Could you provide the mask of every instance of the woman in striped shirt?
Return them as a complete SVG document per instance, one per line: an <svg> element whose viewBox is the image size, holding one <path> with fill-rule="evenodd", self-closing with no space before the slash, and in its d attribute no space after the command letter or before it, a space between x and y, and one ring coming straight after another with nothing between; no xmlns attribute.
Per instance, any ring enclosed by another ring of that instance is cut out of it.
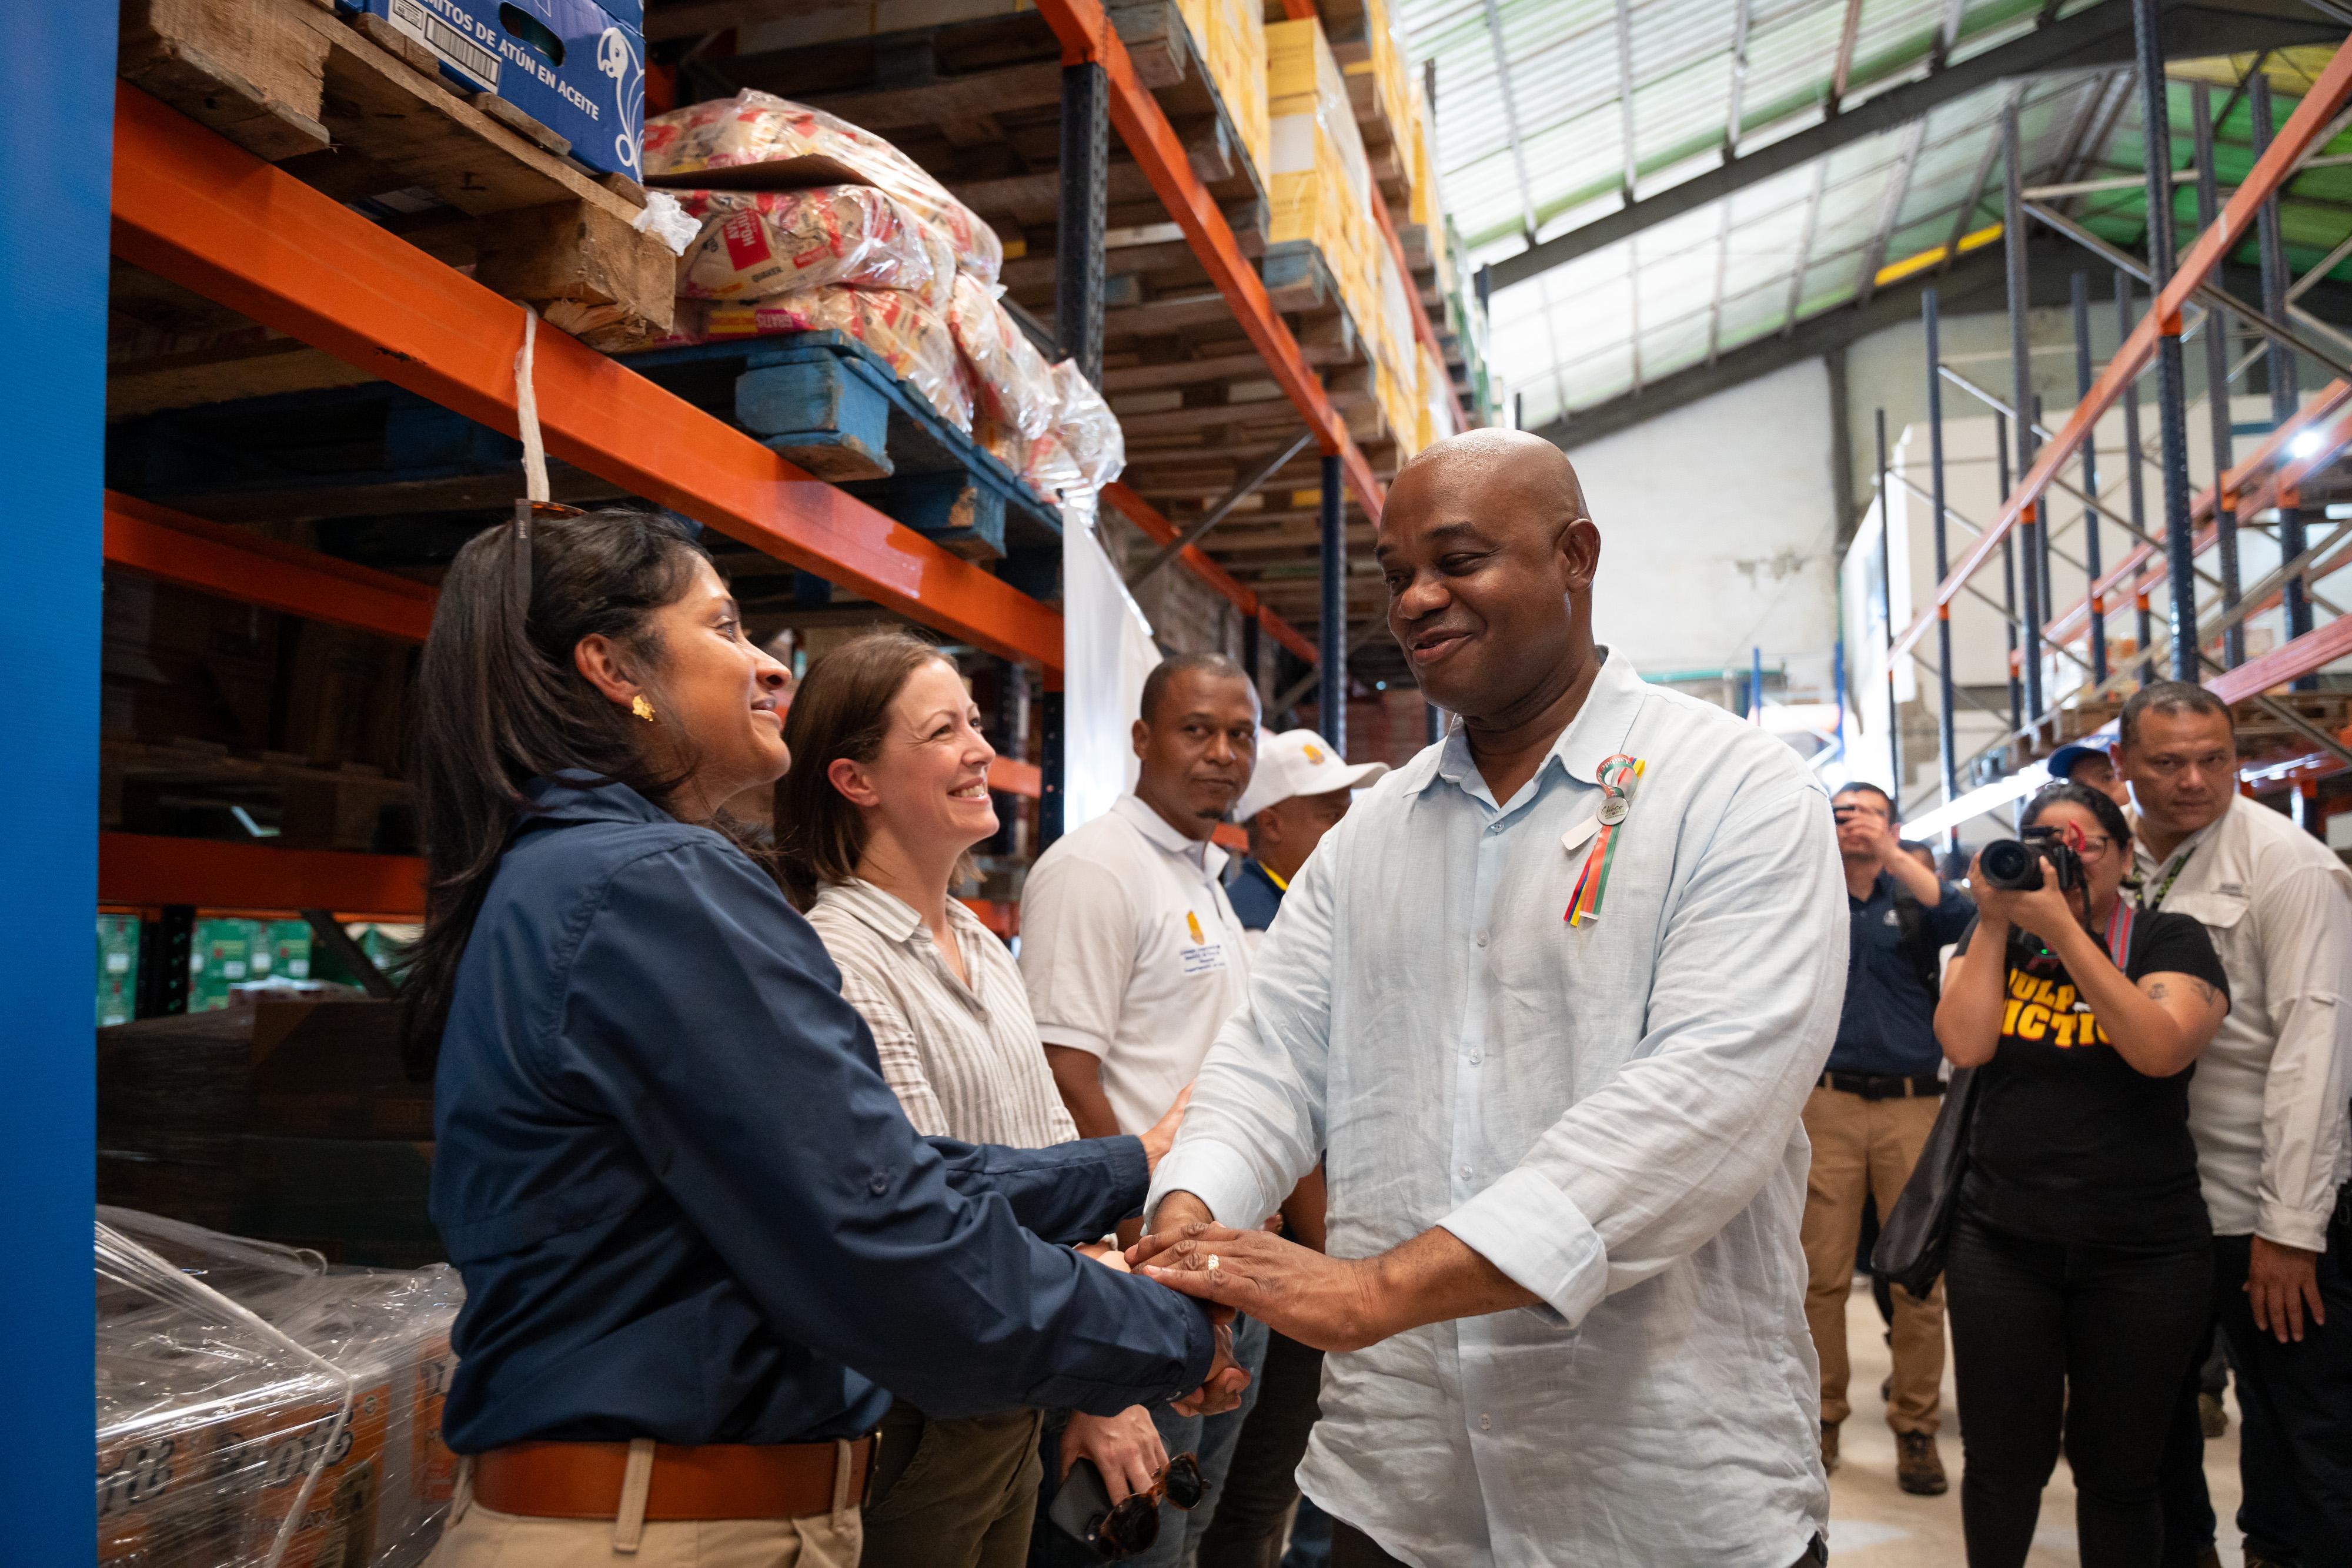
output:
<svg viewBox="0 0 2352 1568"><path fill-rule="evenodd" d="M784 734L793 762L777 794L778 841L787 880L841 971L843 993L869 1023L884 1075L919 1133L975 1142L1039 1148L1078 1138L1045 1062L1024 986L1008 951L950 891L974 875L969 851L1000 829L986 781L993 754L958 669L932 645L900 632L857 637L817 661L793 697ZM1016 1568L1025 1561L1041 1473L1038 1410L933 1420L901 1398L887 1416L865 1522L865 1568ZM1166 1458L1148 1414L1139 1406L1112 1417L1075 1416L1062 1444L1062 1467L1087 1456L1101 1469L1112 1500L1149 1487ZM1150 1166L1167 1150L1181 1113L1181 1100L1142 1140Z"/></svg>

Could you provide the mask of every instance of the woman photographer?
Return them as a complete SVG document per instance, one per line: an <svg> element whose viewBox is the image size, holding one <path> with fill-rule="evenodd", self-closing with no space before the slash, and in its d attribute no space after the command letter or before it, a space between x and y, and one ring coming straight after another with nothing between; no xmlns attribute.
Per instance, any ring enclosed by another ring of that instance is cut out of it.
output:
<svg viewBox="0 0 2352 1568"><path fill-rule="evenodd" d="M2203 927L2188 916L2138 911L2121 890L2131 860L2129 826L2111 800L2081 785L2055 784L2035 795L2021 817L2032 890L1991 883L1980 852L1969 875L1979 915L1948 970L1935 1028L1949 1061L1979 1070L1959 1209L1945 1267L1966 1461L1960 1499L1969 1568L2015 1568L2026 1561L2044 1487L2063 1441L2076 1484L2079 1551L2084 1568L2154 1568L2163 1546L2156 1474L2173 1399L2207 1323L2210 1238L2188 1122L2187 1081L2229 1008L2224 973Z"/></svg>
<svg viewBox="0 0 2352 1568"><path fill-rule="evenodd" d="M461 549L444 583L420 677L416 781L430 875L427 924L412 978L423 1041L438 1040L432 1213L467 1286L444 1432L471 1466L434 1562L446 1568L633 1562L646 1568L850 1568L875 1430L895 1389L945 1415L1057 1402L1108 1413L1160 1397L1231 1402L1228 1337L1178 1297L1048 1244L1098 1236L1144 1193L1144 1149L1131 1137L1028 1152L919 1137L879 1072L874 1045L814 934L726 826L722 803L785 772L781 666L746 642L733 600L698 544L665 515L623 510L491 529Z"/></svg>
<svg viewBox="0 0 2352 1568"><path fill-rule="evenodd" d="M937 647L901 632L855 637L811 665L785 723L793 765L776 791L777 841L789 884L841 971L843 994L869 1023L887 1081L919 1132L1029 1148L1074 1143L1079 1135L1052 1079L1023 980L1007 948L951 892L973 874L969 854L1001 826L986 781L994 755L958 668ZM1026 1407L941 1420L902 1397L882 1420L875 1486L865 1511L864 1568L1015 1568L1026 1562L1041 1478L1040 1411ZM1139 1406L1108 1417L1072 1414L1063 1468L1083 1454L1102 1470L1110 1503L1149 1488L1168 1459L1149 1412ZM1182 1098L1141 1140L1152 1164L1174 1140Z"/></svg>

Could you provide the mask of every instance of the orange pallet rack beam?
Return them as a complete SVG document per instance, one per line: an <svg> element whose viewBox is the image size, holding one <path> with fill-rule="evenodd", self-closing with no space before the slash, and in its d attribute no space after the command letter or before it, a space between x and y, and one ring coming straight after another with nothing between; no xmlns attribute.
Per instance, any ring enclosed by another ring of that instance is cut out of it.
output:
<svg viewBox="0 0 2352 1568"><path fill-rule="evenodd" d="M1327 455L1339 455L1348 486L1367 516L1377 522L1385 493L1287 326L1277 314L1259 276L1248 261L1214 199L1192 169L1185 149L1157 100L1145 87L1099 0L1037 0L1037 7L1063 46L1064 64L1094 63L1103 67L1108 88L1110 118L1134 159L1284 392L1305 421Z"/></svg>
<svg viewBox="0 0 2352 1568"><path fill-rule="evenodd" d="M257 159L127 84L118 89L112 192L113 250L121 257L489 427L518 434L514 368L527 312L282 171ZM1061 617L1046 607L562 332L538 332L533 381L550 455L987 651L1058 671L1063 657Z"/></svg>
<svg viewBox="0 0 2352 1568"><path fill-rule="evenodd" d="M2253 232L2260 208L2293 174L2297 164L2326 133L2334 117L2352 93L2352 42L2339 47L2279 132L2210 225L2200 234L2176 265L2172 277L2052 440L2041 448L1992 522L1969 545L1916 619L1890 641L1889 660L1910 651L2010 534L2028 507L2037 505L2059 468L2075 458L2097 420L2112 407L2153 356L2159 335L2179 336L2183 309L2227 254Z"/></svg>
<svg viewBox="0 0 2352 1568"><path fill-rule="evenodd" d="M1180 556L1202 580L1223 595L1246 616L1255 617L1265 632L1309 664L1319 662L1318 648L1277 613L1262 604L1255 592L1241 584L1196 546L1190 546ZM1102 498L1155 542L1163 545L1176 541L1181 531L1150 505L1147 499L1121 481L1107 486Z"/></svg>
<svg viewBox="0 0 2352 1568"><path fill-rule="evenodd" d="M173 904L222 908L294 911L322 908L395 920L421 920L424 912L425 862L420 857L277 848L255 844L101 831L99 836L98 887L100 902L145 907Z"/></svg>

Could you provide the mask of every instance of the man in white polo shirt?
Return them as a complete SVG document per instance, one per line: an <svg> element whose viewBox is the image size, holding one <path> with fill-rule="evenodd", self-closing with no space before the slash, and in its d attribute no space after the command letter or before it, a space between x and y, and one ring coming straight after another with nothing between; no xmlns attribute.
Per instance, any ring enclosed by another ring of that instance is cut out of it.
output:
<svg viewBox="0 0 2352 1568"><path fill-rule="evenodd" d="M1218 653L1190 653L1167 658L1147 677L1131 737L1141 768L1135 787L1107 813L1070 831L1040 857L1023 887L1020 967L1055 1081L1082 1137L1140 1132L1158 1121L1191 1082L1226 1018L1247 1004L1248 959L1244 930L1220 882L1228 855L1210 841L1251 782L1259 733L1259 695L1238 664ZM1077 1456L1096 1460L1114 1502L1126 1496L1136 1439L1145 1440L1144 1469L1155 1469L1170 1456L1196 1452L1210 1488L1206 1502L1188 1513L1163 1503L1159 1543L1131 1562L1148 1568L1174 1568L1206 1529L1265 1354L1265 1328L1245 1318L1235 1325L1235 1354L1254 1380L1240 1409L1207 1419L1156 1413L1157 1443L1127 1417L1073 1416L1058 1454L1047 1454L1048 1476L1060 1477ZM1040 1544L1045 1554L1076 1544L1041 1520Z"/></svg>

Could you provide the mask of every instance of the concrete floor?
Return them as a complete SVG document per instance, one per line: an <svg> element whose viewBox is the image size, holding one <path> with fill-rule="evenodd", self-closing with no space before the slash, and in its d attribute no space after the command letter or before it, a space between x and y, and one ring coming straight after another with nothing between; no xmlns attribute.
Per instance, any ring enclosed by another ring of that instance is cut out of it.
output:
<svg viewBox="0 0 2352 1568"><path fill-rule="evenodd" d="M1882 1323L1865 1281L1858 1281L1848 1308L1848 1337L1853 1374L1849 1396L1853 1410L1841 1432L1843 1463L1832 1479L1832 1561L1841 1568L1965 1568L1958 1500L1962 1456L1948 1348L1944 1385L1944 1419L1938 1443L1952 1489L1941 1497L1918 1497L1901 1492L1895 1480L1895 1446L1878 1389L1891 1367ZM2231 1521L2239 1502L2237 1410L2233 1391L2225 1398L2231 1416L2228 1434L2206 1446L2207 1480L2221 1526L2220 1555L2226 1568L2242 1568L2242 1560ZM2028 1568L2074 1568L2076 1563L2072 1478L2062 1457L2044 1495L2041 1521Z"/></svg>

